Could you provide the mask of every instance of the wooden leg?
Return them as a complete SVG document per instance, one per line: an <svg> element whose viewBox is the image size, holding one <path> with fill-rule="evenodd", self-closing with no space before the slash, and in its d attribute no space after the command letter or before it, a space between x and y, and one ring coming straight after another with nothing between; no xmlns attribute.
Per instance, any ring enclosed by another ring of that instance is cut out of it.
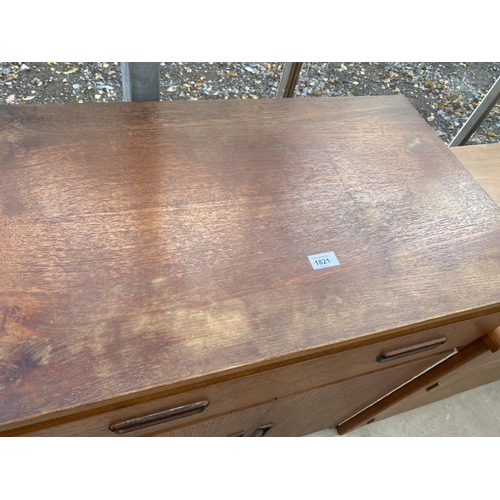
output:
<svg viewBox="0 0 500 500"><path fill-rule="evenodd" d="M438 382L442 377L452 372L481 355L489 351L494 352L500 350L500 326L496 329L476 341L461 349L454 355L420 376L406 384L390 394L344 422L337 427L338 435L343 435L365 424L373 422L380 413L384 411L415 393Z"/></svg>

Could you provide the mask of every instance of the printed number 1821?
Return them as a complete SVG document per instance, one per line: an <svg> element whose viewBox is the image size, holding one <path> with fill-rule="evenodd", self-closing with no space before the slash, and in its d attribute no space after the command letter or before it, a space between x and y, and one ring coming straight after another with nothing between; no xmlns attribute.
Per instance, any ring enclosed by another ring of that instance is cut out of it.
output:
<svg viewBox="0 0 500 500"><path fill-rule="evenodd" d="M325 259L319 259L315 260L316 265L321 266L325 265L330 264L330 260L327 258L323 258Z"/></svg>

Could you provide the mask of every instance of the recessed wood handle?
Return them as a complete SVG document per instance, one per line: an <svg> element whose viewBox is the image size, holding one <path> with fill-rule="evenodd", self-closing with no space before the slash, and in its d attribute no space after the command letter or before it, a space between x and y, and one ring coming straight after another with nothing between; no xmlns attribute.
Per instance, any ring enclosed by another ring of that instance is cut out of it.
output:
<svg viewBox="0 0 500 500"><path fill-rule="evenodd" d="M163 423L203 412L209 404L209 401L202 401L195 403L159 412L145 416L132 419L115 424L110 425L108 429L117 434L122 434L135 431L139 429Z"/></svg>
<svg viewBox="0 0 500 500"><path fill-rule="evenodd" d="M443 337L433 340L429 341L419 344L404 348L388 352L381 355L377 358L377 362L381 363L390 361L404 357L420 353L429 350L431 350L443 344L447 341L447 337Z"/></svg>

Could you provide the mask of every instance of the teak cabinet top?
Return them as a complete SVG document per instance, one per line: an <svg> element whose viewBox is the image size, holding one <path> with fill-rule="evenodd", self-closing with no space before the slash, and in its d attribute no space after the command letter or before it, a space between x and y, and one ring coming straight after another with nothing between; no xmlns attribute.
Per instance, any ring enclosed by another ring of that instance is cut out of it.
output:
<svg viewBox="0 0 500 500"><path fill-rule="evenodd" d="M378 97L76 105L0 106L0 425L30 421L148 392L245 370L257 370L271 364L378 339L500 310L500 211L403 96ZM341 265L314 270L307 256L334 251Z"/></svg>

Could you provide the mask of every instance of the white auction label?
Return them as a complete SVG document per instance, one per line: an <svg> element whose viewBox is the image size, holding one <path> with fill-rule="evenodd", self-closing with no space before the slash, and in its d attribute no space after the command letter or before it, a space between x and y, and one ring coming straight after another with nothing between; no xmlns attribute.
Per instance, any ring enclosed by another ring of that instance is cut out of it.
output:
<svg viewBox="0 0 500 500"><path fill-rule="evenodd" d="M340 264L334 252L330 251L331 252L327 252L308 256L308 258L314 270L335 266L340 265Z"/></svg>

